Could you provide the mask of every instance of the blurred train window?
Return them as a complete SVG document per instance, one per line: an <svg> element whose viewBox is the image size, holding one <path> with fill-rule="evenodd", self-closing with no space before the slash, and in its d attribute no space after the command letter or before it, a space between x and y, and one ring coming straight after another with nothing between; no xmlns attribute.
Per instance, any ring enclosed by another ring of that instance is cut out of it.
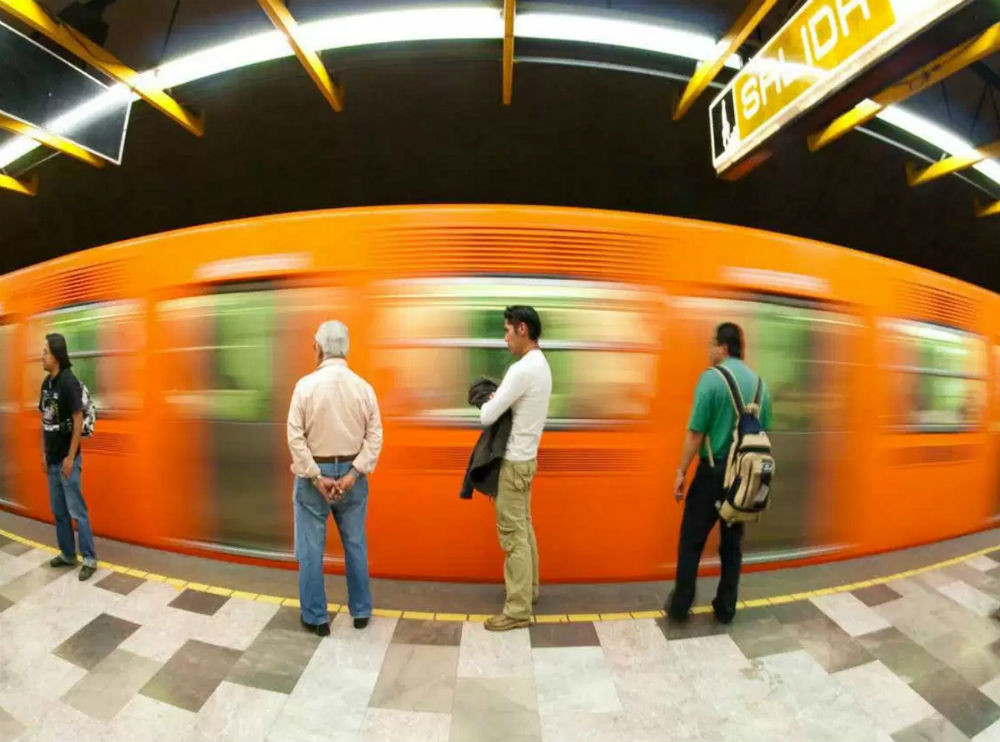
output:
<svg viewBox="0 0 1000 742"><path fill-rule="evenodd" d="M0 324L0 356L3 360L0 364L0 413L16 413L18 409L18 393L16 389L11 390L11 369L9 365L14 359L12 355L16 326L11 324ZM38 383L41 384L41 376L38 374Z"/></svg>
<svg viewBox="0 0 1000 742"><path fill-rule="evenodd" d="M662 301L657 293L641 287L580 281L518 278L445 278L391 281L376 286L378 313L376 333L383 350L378 355L390 394L381 400L386 417L462 424L476 420L476 410L467 404L467 391L472 381L481 374L499 381L513 360L504 342L503 308L513 304L530 304L538 310L543 324L542 345L553 373L553 393L550 404L550 419L555 426L587 426L647 419L655 393L656 359Z"/></svg>
<svg viewBox="0 0 1000 742"><path fill-rule="evenodd" d="M41 366L41 351L47 334L55 332L65 335L74 374L88 387L101 414L135 411L141 404L140 381L144 330L139 301L123 300L60 309L33 316L28 323L28 352L24 404L33 408L38 402L38 391L44 372Z"/></svg>
<svg viewBox="0 0 1000 742"><path fill-rule="evenodd" d="M1000 422L1000 343L994 344L994 380L996 393L998 401L995 406L996 412L996 418L995 422Z"/></svg>
<svg viewBox="0 0 1000 742"><path fill-rule="evenodd" d="M831 430L844 423L846 402L843 366L844 345L858 327L857 321L850 316L826 310L814 305L791 302L787 303L705 297L676 299L674 304L681 319L701 324L706 344L715 326L724 321L736 322L743 329L746 346L746 360L767 382L773 401L772 428L775 432L804 432L818 429Z"/></svg>
<svg viewBox="0 0 1000 742"><path fill-rule="evenodd" d="M852 375L856 370L858 343L863 334L863 325L856 317L820 303L751 295L745 298L685 297L672 300L672 316L678 335L695 346L708 366L708 343L716 326L725 320L741 325L746 343L746 361L766 380L772 397L772 426L769 434L778 462L780 481L773 504L765 516L765 527L748 530L745 546L747 555L809 553L826 526L817 523L817 515L826 511L822 505L835 495L839 473L850 469L847 453L856 417L849 406ZM685 416L693 398L693 386L684 391L683 402Z"/></svg>
<svg viewBox="0 0 1000 742"><path fill-rule="evenodd" d="M21 507L23 502L22 488L16 487L14 479L17 459L14 445L15 435L14 424L18 410L18 392L10 389L12 370L9 366L13 359L12 351L16 326L9 324L0 324L0 364L0 504Z"/></svg>
<svg viewBox="0 0 1000 742"><path fill-rule="evenodd" d="M987 353L985 341L978 336L956 329L928 323L904 320L889 320L882 323L889 354L887 361L892 377L890 387L894 402L890 406L888 424L895 429L931 432L949 432L973 429L980 426L987 393Z"/></svg>
<svg viewBox="0 0 1000 742"><path fill-rule="evenodd" d="M167 350L186 372L169 374L174 383L186 381L186 388L168 390L168 401L178 404L196 417L244 422L269 421L273 418L273 383L275 314L276 290L222 293L185 297L161 302L157 308L158 320L166 325L169 337L185 339L183 343Z"/></svg>

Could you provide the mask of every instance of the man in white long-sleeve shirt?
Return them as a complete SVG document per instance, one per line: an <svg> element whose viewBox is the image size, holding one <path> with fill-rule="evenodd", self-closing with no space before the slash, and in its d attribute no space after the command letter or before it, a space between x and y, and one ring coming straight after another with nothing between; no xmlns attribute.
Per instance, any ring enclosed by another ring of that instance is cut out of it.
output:
<svg viewBox="0 0 1000 742"><path fill-rule="evenodd" d="M500 472L495 508L499 541L505 555L504 576L506 588L506 599L503 612L486 620L485 628L494 632L530 626L533 603L537 600L539 585L538 550L531 519L531 485L537 469L537 451L547 415L552 386L551 370L538 344L542 329L538 313L529 306L510 306L504 312L506 345L518 359L508 370L493 396L480 409L481 424L490 426L509 408L512 412L512 426Z"/></svg>
<svg viewBox="0 0 1000 742"><path fill-rule="evenodd" d="M327 519L332 511L343 543L349 607L356 629L365 628L371 615L372 603L369 581L365 527L368 492L367 475L374 470L382 445L382 426L377 401L372 387L348 367L345 358L349 348L348 330L341 322L331 321L321 325L315 336L314 348L318 369L298 381L292 397L287 422L287 440L292 459L291 470L296 475L294 495L295 521L295 551L299 566L300 619L306 628L321 636L330 634L323 577L323 552L325 544Z"/></svg>

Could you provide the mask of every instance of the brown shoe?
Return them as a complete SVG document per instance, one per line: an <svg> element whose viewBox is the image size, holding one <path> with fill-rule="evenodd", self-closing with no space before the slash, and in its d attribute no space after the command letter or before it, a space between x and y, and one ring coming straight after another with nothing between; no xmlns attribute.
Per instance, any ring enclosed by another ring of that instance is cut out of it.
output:
<svg viewBox="0 0 1000 742"><path fill-rule="evenodd" d="M493 616L486 620L484 626L487 631L505 631L520 628L525 628L530 626L530 619L518 619L512 618L504 614Z"/></svg>

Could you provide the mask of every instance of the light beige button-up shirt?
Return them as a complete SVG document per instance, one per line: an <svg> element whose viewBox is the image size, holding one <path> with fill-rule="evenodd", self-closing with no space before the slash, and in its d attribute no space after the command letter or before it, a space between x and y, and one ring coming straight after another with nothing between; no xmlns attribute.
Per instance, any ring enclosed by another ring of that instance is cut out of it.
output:
<svg viewBox="0 0 1000 742"><path fill-rule="evenodd" d="M325 359L317 370L299 380L292 395L287 422L287 440L292 459L291 470L295 475L311 479L321 474L313 456L348 456L357 454L352 464L360 473L369 474L374 470L381 449L383 432L376 396L371 386L348 367L344 359Z"/></svg>

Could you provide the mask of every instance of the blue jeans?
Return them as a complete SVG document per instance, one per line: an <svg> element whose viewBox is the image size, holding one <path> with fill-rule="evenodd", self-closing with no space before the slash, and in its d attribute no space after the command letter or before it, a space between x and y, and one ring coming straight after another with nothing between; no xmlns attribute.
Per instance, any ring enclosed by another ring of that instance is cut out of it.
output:
<svg viewBox="0 0 1000 742"><path fill-rule="evenodd" d="M77 455L69 477L64 479L61 473L62 462L48 465L47 470L51 509L55 520L57 540L63 558L74 563L76 559L76 546L71 518L76 520L79 539L79 549L85 565L96 567L97 562L92 531L87 508L81 489L82 457Z"/></svg>
<svg viewBox="0 0 1000 742"><path fill-rule="evenodd" d="M308 479L296 478L294 492L295 553L299 566L299 597L302 620L317 626L328 621L327 605L323 572L323 556L326 537L327 517L331 511L338 528L344 552L349 609L352 617L371 617L372 601L369 581L365 527L368 493L368 478L362 475L341 501L329 505ZM351 467L350 462L338 464L319 464L322 474L327 477L338 478L345 475Z"/></svg>

